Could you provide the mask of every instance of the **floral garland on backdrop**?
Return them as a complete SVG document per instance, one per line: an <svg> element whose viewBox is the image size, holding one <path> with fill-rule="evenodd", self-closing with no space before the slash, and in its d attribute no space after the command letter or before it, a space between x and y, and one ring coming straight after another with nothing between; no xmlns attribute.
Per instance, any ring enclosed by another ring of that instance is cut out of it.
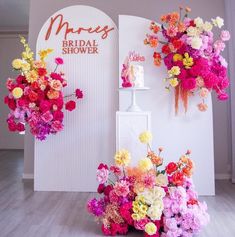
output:
<svg viewBox="0 0 235 237"><path fill-rule="evenodd" d="M221 53L225 48L225 41L230 40L230 33L225 30L221 31L219 39L214 40L214 35L212 31L213 27L221 28L224 24L224 20L220 17L204 22L202 18L198 17L194 19L187 17L191 9L186 7L184 15L182 12L184 8L180 7L180 12L174 12L161 16L162 25L160 26L153 22L151 22L150 28L151 32L144 41L144 45L148 45L154 49L153 57L155 66L160 66L162 61L163 61L168 70L168 77L164 80L167 84L166 89L174 88L175 94L175 110L177 115L179 104L179 99L183 100L183 105L186 113L188 106L188 98L193 95L198 94L203 101L197 105L200 111L206 111L208 107L205 102L205 100L209 93L213 90L217 93L218 100L226 100L228 96L225 90L229 85L229 80L227 74L227 61L222 57ZM160 50L156 50L161 43ZM163 40L159 39L163 35Z"/></svg>
<svg viewBox="0 0 235 237"><path fill-rule="evenodd" d="M191 179L194 166L192 161L189 157L191 151L187 151L185 155L181 156L178 162L170 162L165 168L161 169L163 162L161 155L163 149L159 148L158 154L154 153L149 144L152 138L151 132L145 132L139 135L140 142L148 145L148 153L146 157L140 160L137 167L133 167L129 166L131 159L129 152L125 150L118 151L115 156L115 165L109 167L105 164L100 164L97 170L97 181L100 183L97 191L102 197L89 200L87 204L87 208L88 212L94 215L98 221L102 221L102 230L104 235L108 235L127 234L129 228L133 228L144 232L145 237L166 237L175 236L190 237L198 233L209 221L209 216L207 212L207 206L205 202L200 202Z"/></svg>
<svg viewBox="0 0 235 237"><path fill-rule="evenodd" d="M55 134L63 130L63 122L64 114L62 110L65 106L66 110L71 111L76 108L76 103L73 99L65 103L64 99L74 95L79 99L83 99L83 92L79 89L75 90L74 94L65 96L63 94L62 89L67 86L67 82L64 78L63 72L57 73L58 66L63 65L63 59L59 57L55 58L56 69L52 72L48 72L45 58L54 50L50 49L42 50L39 53L40 59L35 61L33 57L34 55L24 37L20 37L20 40L24 47L24 51L21 59L14 59L12 63L13 69L20 73L15 79L9 78L6 84L9 94L4 99L5 104L7 104L10 110L7 120L9 130L13 132L21 132L25 130L25 124L28 124L30 128L30 132L39 140L44 140L50 134Z"/></svg>

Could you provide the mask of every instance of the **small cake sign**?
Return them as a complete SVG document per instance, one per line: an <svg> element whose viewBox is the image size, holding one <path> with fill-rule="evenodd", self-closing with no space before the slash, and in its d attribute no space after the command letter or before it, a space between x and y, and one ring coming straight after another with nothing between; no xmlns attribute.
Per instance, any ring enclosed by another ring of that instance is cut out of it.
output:
<svg viewBox="0 0 235 237"><path fill-rule="evenodd" d="M122 83L122 87L126 88L129 87L135 87L139 88L144 87L144 70L142 65L140 65L136 64L136 63L145 61L145 57L140 55L141 54L134 52L136 51L130 51L123 64L121 75Z"/></svg>

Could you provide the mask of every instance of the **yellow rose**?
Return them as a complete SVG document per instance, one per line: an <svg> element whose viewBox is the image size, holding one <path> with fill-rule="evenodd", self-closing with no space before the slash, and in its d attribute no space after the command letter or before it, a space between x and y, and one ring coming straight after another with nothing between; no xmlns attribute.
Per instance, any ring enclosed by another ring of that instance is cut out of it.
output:
<svg viewBox="0 0 235 237"><path fill-rule="evenodd" d="M183 56L180 54L174 54L173 59L174 62L178 61L182 61L183 60Z"/></svg>
<svg viewBox="0 0 235 237"><path fill-rule="evenodd" d="M20 99L18 98L22 97L23 93L23 90L19 87L17 87L13 89L12 94L15 99Z"/></svg>
<svg viewBox="0 0 235 237"><path fill-rule="evenodd" d="M169 80L169 82L172 87L176 87L179 83L177 78L173 78Z"/></svg>
<svg viewBox="0 0 235 237"><path fill-rule="evenodd" d="M153 165L150 159L148 158L144 158L140 160L138 164L138 167L143 171L148 171L153 168Z"/></svg>
<svg viewBox="0 0 235 237"><path fill-rule="evenodd" d="M115 158L115 164L119 166L128 166L128 163L129 165L131 159L130 154L127 150L123 149L119 151L115 154L114 160Z"/></svg>
<svg viewBox="0 0 235 237"><path fill-rule="evenodd" d="M139 139L141 143L147 144L148 143L152 140L152 136L151 132L147 131L144 132L139 135Z"/></svg>
<svg viewBox="0 0 235 237"><path fill-rule="evenodd" d="M20 59L14 59L12 62L12 64L13 68L17 70L21 69L22 65L22 60Z"/></svg>
<svg viewBox="0 0 235 237"><path fill-rule="evenodd" d="M150 222L146 224L145 227L145 232L149 235L151 236L152 235L156 234L157 230L157 228L155 224L151 222Z"/></svg>

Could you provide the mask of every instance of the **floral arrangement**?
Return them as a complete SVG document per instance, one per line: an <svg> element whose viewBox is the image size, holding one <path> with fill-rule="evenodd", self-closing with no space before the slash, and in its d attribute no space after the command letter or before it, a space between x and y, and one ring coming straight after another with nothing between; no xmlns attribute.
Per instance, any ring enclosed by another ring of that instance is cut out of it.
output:
<svg viewBox="0 0 235 237"><path fill-rule="evenodd" d="M230 39L230 33L226 30L221 31L219 39L214 40L214 35L212 31L213 27L221 28L224 24L224 20L219 17L204 22L202 18L198 17L194 19L188 17L191 8L186 8L183 15L183 8L180 6L180 12L174 12L161 16L162 25L160 26L153 21L150 26L151 33L147 35L144 44L148 45L154 49L153 59L156 66L160 66L162 61L163 61L168 70L168 76L165 80L167 84L166 89L174 88L175 94L175 109L177 115L179 104L179 99L182 99L185 111L187 111L189 96L196 94L200 96L202 102L198 104L198 109L201 111L206 111L208 106L206 105L205 100L209 93L213 90L217 93L219 100L226 100L228 96L225 90L229 85L229 80L227 74L227 61L222 57L221 53L225 48L225 42Z"/></svg>
<svg viewBox="0 0 235 237"><path fill-rule="evenodd" d="M146 131L139 135L140 141L148 146L148 151L147 156L139 161L138 166L134 167L129 166L131 160L130 153L124 149L117 152L115 156L115 164L109 167L105 164L100 164L97 170L97 181L100 183L97 190L101 197L88 200L87 207L88 212L94 215L98 221L102 221L102 230L104 235L109 235L113 236L118 234L122 235L127 233L129 229L135 229L144 232L144 237L189 237L200 232L200 231L209 221L209 216L207 212L207 206L205 202L200 202L191 179L194 167L193 161L189 158L190 151L187 151L185 155L181 156L178 162L170 162L165 168L161 168L163 164L162 152L164 148L159 148L158 154L154 153L149 144L152 138L151 132Z"/></svg>
<svg viewBox="0 0 235 237"><path fill-rule="evenodd" d="M50 49L42 50L39 52L40 60L34 60L34 55L26 41L22 36L21 41L24 47L24 51L21 59L14 59L12 63L13 69L20 74L14 79L9 78L6 84L9 94L5 97L4 101L8 106L10 110L7 120L9 130L15 132L21 132L25 130L25 124L28 124L30 128L30 132L39 140L44 140L50 134L55 134L63 129L63 122L64 114L62 110L65 106L66 110L71 111L75 109L76 105L76 101L72 100L65 103L64 99L74 95L79 99L83 98L83 92L79 89L75 90L74 94L65 96L63 94L62 89L67 86L67 82L64 78L63 72L58 73L57 68L63 64L63 59L59 57L55 58L56 69L52 72L48 72L45 58L54 50Z"/></svg>

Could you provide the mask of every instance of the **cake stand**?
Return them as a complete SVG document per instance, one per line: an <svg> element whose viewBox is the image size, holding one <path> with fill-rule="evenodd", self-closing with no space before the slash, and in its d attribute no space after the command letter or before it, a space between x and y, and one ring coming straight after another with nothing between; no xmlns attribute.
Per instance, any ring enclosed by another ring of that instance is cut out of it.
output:
<svg viewBox="0 0 235 237"><path fill-rule="evenodd" d="M128 87L126 88L119 88L119 91L127 91L131 92L132 99L131 100L131 104L128 108L127 111L130 112L138 112L142 111L138 105L137 106L136 99L136 92L139 91L145 91L151 89L148 87Z"/></svg>

